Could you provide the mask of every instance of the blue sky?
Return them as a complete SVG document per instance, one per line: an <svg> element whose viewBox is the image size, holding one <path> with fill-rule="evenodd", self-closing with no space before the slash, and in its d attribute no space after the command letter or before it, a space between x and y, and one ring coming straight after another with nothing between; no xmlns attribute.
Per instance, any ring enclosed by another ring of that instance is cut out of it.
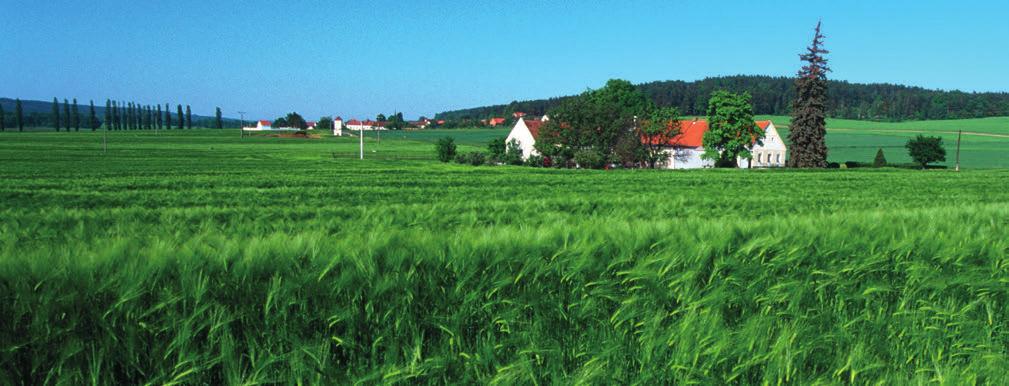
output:
<svg viewBox="0 0 1009 386"><path fill-rule="evenodd" d="M110 97L147 103L189 103L197 114L209 115L220 105L228 117L247 110L247 118L272 118L294 110L311 119L330 114L362 118L399 110L409 118L452 109L571 94L602 85L609 77L641 82L739 74L793 75L800 65L796 56L809 42L815 22L822 17L834 78L856 82L883 82L972 91L1009 91L1009 1L581 1L189 1L74 1L0 0L0 96L47 100L53 97L104 100Z"/></svg>

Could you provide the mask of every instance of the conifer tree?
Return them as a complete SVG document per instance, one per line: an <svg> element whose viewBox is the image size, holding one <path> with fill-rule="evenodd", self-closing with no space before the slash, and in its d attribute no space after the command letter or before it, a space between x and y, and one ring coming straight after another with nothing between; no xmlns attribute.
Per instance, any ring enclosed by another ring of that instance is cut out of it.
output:
<svg viewBox="0 0 1009 386"><path fill-rule="evenodd" d="M192 129L192 120L190 107L191 106L187 105L185 115L186 113L186 128L188 129Z"/></svg>
<svg viewBox="0 0 1009 386"><path fill-rule="evenodd" d="M19 132L23 132L24 125L23 108L21 100L17 97L15 107L15 122Z"/></svg>
<svg viewBox="0 0 1009 386"><path fill-rule="evenodd" d="M821 23L818 22L812 44L800 58L805 64L798 73L795 84L796 98L794 102L789 137L791 145L790 152L787 162L789 167L808 168L822 168L827 166L827 156L828 150L825 143L826 126L825 128L827 89L827 74L830 70L824 55L830 53L822 47L824 36L821 32Z"/></svg>
<svg viewBox="0 0 1009 386"><path fill-rule="evenodd" d="M176 116L178 121L177 128L181 130L182 129L184 128L184 117L182 107L180 103L178 106L177 104L177 114Z"/></svg>
<svg viewBox="0 0 1009 386"><path fill-rule="evenodd" d="M54 97L53 101L52 110L52 125L58 132L60 129L60 119L59 104L58 99Z"/></svg>
<svg viewBox="0 0 1009 386"><path fill-rule="evenodd" d="M73 98L73 117L74 127L75 131L79 131L80 127L80 117L78 103L76 98Z"/></svg>
<svg viewBox="0 0 1009 386"><path fill-rule="evenodd" d="M5 112L3 108L2 104L0 104L0 132L6 131L5 130Z"/></svg>
<svg viewBox="0 0 1009 386"><path fill-rule="evenodd" d="M111 116L112 112L112 103L110 99L107 99L104 117L105 119L103 123L105 127L106 130L109 130L111 126L112 120Z"/></svg>
<svg viewBox="0 0 1009 386"><path fill-rule="evenodd" d="M876 154L873 164L874 167L883 167L887 165L887 161L884 155L882 148L879 148Z"/></svg>
<svg viewBox="0 0 1009 386"><path fill-rule="evenodd" d="M69 132L71 127L71 115L70 111L69 102L67 99L64 99L64 115L63 113L64 121L64 126L67 132Z"/></svg>
<svg viewBox="0 0 1009 386"><path fill-rule="evenodd" d="M98 127L96 113L94 105L93 100L90 100L89 104L90 106L88 123L92 131L96 131Z"/></svg>
<svg viewBox="0 0 1009 386"><path fill-rule="evenodd" d="M219 129L223 129L222 114L220 107L217 107L216 110L215 114L216 118L216 128Z"/></svg>

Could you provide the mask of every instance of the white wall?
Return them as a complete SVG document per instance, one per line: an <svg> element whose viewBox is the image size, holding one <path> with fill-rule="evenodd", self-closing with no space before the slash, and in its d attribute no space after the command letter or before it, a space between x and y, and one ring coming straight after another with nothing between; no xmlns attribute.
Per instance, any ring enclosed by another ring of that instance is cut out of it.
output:
<svg viewBox="0 0 1009 386"><path fill-rule="evenodd" d="M509 134L506 139L506 144L513 140L517 140L522 150L522 159L527 160L532 155L538 155L539 153L534 149L535 140L528 128L525 124L524 119L519 119Z"/></svg>

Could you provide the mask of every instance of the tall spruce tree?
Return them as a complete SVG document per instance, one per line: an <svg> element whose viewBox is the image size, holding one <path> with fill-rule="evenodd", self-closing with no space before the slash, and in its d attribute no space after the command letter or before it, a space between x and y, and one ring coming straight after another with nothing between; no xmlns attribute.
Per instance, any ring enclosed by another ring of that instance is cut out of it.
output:
<svg viewBox="0 0 1009 386"><path fill-rule="evenodd" d="M184 117L183 113L182 106L180 103L178 106L177 104L177 114L176 116L178 121L177 128L179 129L183 129L184 127Z"/></svg>
<svg viewBox="0 0 1009 386"><path fill-rule="evenodd" d="M188 106L187 104L185 113L186 115L186 128L188 129L192 129L192 121L191 110L189 104Z"/></svg>
<svg viewBox="0 0 1009 386"><path fill-rule="evenodd" d="M63 113L64 121L64 126L67 132L69 132L71 128L71 115L70 111L69 102L67 99L64 99L64 115Z"/></svg>
<svg viewBox="0 0 1009 386"><path fill-rule="evenodd" d="M23 132L24 125L23 108L22 101L17 97L15 107L15 122L19 132Z"/></svg>
<svg viewBox="0 0 1009 386"><path fill-rule="evenodd" d="M73 98L73 118L75 132L80 130L80 115L79 110L78 103L76 98Z"/></svg>
<svg viewBox="0 0 1009 386"><path fill-rule="evenodd" d="M219 106L218 108L217 106L215 114L216 119L215 121L215 125L217 129L223 129L222 112Z"/></svg>
<svg viewBox="0 0 1009 386"><path fill-rule="evenodd" d="M52 110L52 127L56 129L56 131L60 131L60 117L59 104L58 99L54 97L53 101Z"/></svg>
<svg viewBox="0 0 1009 386"><path fill-rule="evenodd" d="M5 112L2 105L0 105L0 132L6 131L5 130Z"/></svg>
<svg viewBox="0 0 1009 386"><path fill-rule="evenodd" d="M111 113L112 115L112 103L110 99L107 99L104 117L105 118L103 123L105 127L106 130L109 130L112 122Z"/></svg>
<svg viewBox="0 0 1009 386"><path fill-rule="evenodd" d="M793 104L793 109L789 135L790 147L790 154L786 164L791 167L804 168L822 168L827 166L827 158L828 150L825 143L826 129L825 125L827 96L827 73L831 71L824 56L830 52L823 48L824 36L821 32L821 22L817 23L813 42L799 58L806 63L798 73L795 84L796 98Z"/></svg>
<svg viewBox="0 0 1009 386"><path fill-rule="evenodd" d="M96 112L94 105L93 100L90 100L89 105L90 105L89 114L88 126L90 127L92 131L96 131L98 127Z"/></svg>

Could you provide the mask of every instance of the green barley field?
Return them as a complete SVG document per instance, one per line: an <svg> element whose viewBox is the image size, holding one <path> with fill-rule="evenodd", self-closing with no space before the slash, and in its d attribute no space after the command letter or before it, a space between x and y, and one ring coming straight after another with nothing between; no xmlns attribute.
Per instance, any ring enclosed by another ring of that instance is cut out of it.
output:
<svg viewBox="0 0 1009 386"><path fill-rule="evenodd" d="M432 140L442 132L408 132L367 139L366 161L356 160L356 138L239 138L237 131L195 130L161 132L111 132L108 153L101 152L101 133L0 133L0 384L498 384L1009 384L1009 172L1002 141L976 147L964 171L883 169L799 170L592 171L455 165L434 162ZM831 145L850 142L878 147L868 135L831 131ZM486 132L458 131L464 152L481 148ZM843 158L861 152L835 150ZM900 161L901 148L886 155Z"/></svg>

